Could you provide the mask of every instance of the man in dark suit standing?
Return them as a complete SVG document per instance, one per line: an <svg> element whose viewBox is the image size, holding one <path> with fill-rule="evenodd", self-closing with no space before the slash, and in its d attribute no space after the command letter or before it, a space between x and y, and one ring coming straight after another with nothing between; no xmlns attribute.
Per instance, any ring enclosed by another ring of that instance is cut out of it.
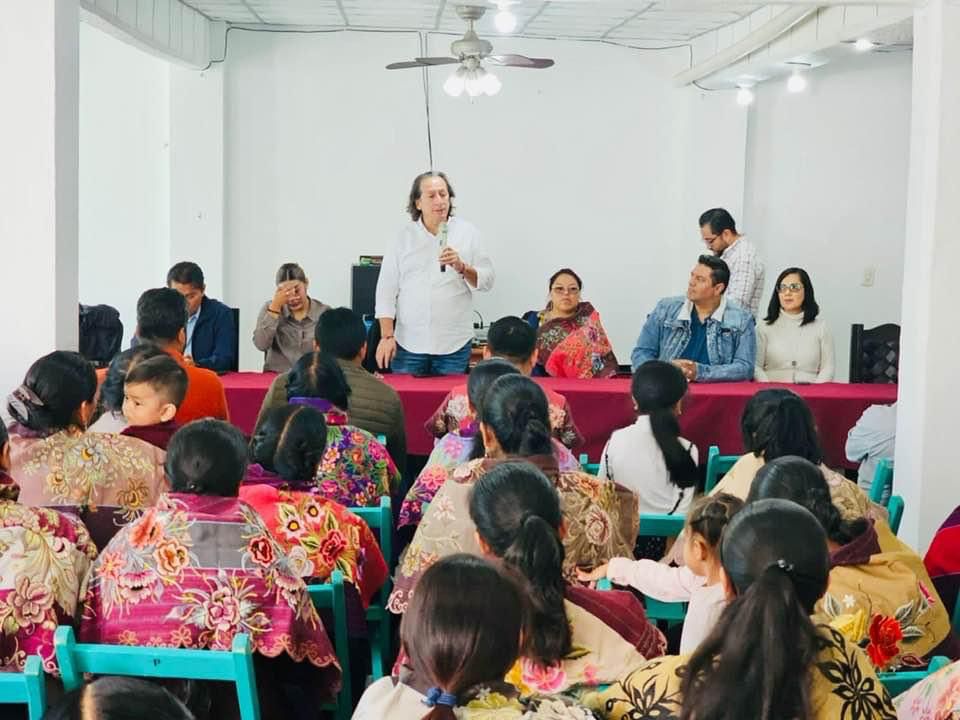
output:
<svg viewBox="0 0 960 720"><path fill-rule="evenodd" d="M220 301L206 296L203 271L195 262L183 261L174 265L167 274L167 286L176 290L184 296L188 309L184 358L189 363L218 372L223 372L235 369L237 360L235 347L236 331L232 309Z"/></svg>

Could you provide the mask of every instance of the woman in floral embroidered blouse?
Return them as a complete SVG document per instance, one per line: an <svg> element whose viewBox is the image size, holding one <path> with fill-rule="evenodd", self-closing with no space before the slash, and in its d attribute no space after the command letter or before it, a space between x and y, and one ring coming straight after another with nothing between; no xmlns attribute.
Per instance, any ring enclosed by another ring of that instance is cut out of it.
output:
<svg viewBox="0 0 960 720"><path fill-rule="evenodd" d="M399 515L398 528L418 524L422 516L422 507L432 501L437 491L456 468L472 459L483 457L485 450L478 429L468 435L462 435L452 432L446 434L436 445L422 470L405 497ZM479 408L487 390L496 379L505 375L521 375L520 371L511 363L505 360L495 358L482 361L471 370L466 387L471 415L479 415ZM554 437L552 441L554 457L561 472L580 470L579 463L569 450Z"/></svg>
<svg viewBox="0 0 960 720"><path fill-rule="evenodd" d="M163 470L165 452L137 438L85 430L94 411L97 382L93 366L78 353L57 351L38 359L30 368L23 383L8 399L7 409L14 421L10 427L12 472L21 486L20 502L32 506L56 506L80 515L98 548L103 548L119 527L153 505L167 486Z"/></svg>
<svg viewBox="0 0 960 720"><path fill-rule="evenodd" d="M507 462L492 469L475 483L470 500L470 516L476 526L481 550L488 557L499 559L525 581L526 597L530 607L526 647L520 659L506 677L524 695L565 691L581 686L593 686L613 682L625 668L634 667L645 660L663 654L667 643L662 634L648 622L643 606L632 593L618 591L602 592L567 583L563 573L564 549L561 539L562 516L559 494L546 477L529 463Z"/></svg>
<svg viewBox="0 0 960 720"><path fill-rule="evenodd" d="M603 692L583 698L585 702L613 720L684 720L720 718L775 720L798 718L809 720L897 720L890 699L863 652L833 628L814 625L809 616L827 588L829 561L825 532L815 517L796 503L776 499L753 502L736 514L724 533L720 548L725 582L731 601L715 628L692 655L657 659L629 672Z"/></svg>
<svg viewBox="0 0 960 720"><path fill-rule="evenodd" d="M322 495L348 507L377 506L381 496L391 496L399 491L400 481L399 471L384 445L368 432L349 424L346 408L350 389L343 372L331 356L318 352L304 354L289 373L287 388L288 403L313 406L324 414L328 432L326 450L317 466L315 481Z"/></svg>
<svg viewBox="0 0 960 720"><path fill-rule="evenodd" d="M255 464L249 466L238 496L257 510L275 539L285 551L295 572L309 582L326 582L333 570L341 570L347 582L358 590L364 608L388 578L388 570L376 538L366 523L343 506L322 496L313 481L317 466L325 451L327 430L322 413L311 407L291 405L267 411L250 444L250 455Z"/></svg>
<svg viewBox="0 0 960 720"><path fill-rule="evenodd" d="M189 423L175 434L169 446L165 468L174 489L138 519L121 529L101 554L87 577L79 642L229 650L236 633L248 633L257 659L258 688L267 706L283 701L271 694L280 685L280 678L298 677L316 694L330 696L340 685L340 669L330 641L303 583L255 510L236 497L246 466L246 444L239 430L221 421L207 419Z"/></svg>
<svg viewBox="0 0 960 720"><path fill-rule="evenodd" d="M19 487L7 472L10 466L10 449L6 428L0 423L0 555L0 671L22 671L28 655L41 655L45 673L57 674L53 636L59 624L73 624L76 613L80 584L97 554L96 548L83 524L76 517L49 509L28 507L18 503Z"/></svg>
<svg viewBox="0 0 960 720"><path fill-rule="evenodd" d="M588 720L593 717L589 711L566 699L543 697L521 699L516 689L502 680L520 654L525 601L516 582L484 560L474 556L459 554L441 560L426 572L401 626L401 643L408 662L399 678L384 677L367 688L354 713L353 720L519 720Z"/></svg>
<svg viewBox="0 0 960 720"><path fill-rule="evenodd" d="M767 464L758 472L748 499L779 498L793 501L807 508L820 522L827 535L831 566L829 588L815 608L814 621L829 624L849 640L863 648L878 671L913 669L926 664L924 658L942 654L957 659L957 647L950 628L949 611L940 600L919 556L894 536L885 523L862 518L852 521L844 520L830 498L830 493L822 474L816 466L802 458L784 457Z"/></svg>

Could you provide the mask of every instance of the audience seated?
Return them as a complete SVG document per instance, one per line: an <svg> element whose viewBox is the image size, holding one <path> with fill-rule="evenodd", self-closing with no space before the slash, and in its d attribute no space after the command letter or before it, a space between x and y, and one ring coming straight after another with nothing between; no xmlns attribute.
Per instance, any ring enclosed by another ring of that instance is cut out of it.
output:
<svg viewBox="0 0 960 720"><path fill-rule="evenodd" d="M566 691L614 681L623 669L662 654L667 644L662 634L648 622L642 604L629 592L600 592L566 582L564 575L564 548L561 536L564 519L557 490L541 471L528 462L506 462L493 468L476 482L470 497L470 517L475 526L480 550L485 556L496 558L522 578L530 607L525 650L505 678L525 695Z"/></svg>
<svg viewBox="0 0 960 720"><path fill-rule="evenodd" d="M409 665L404 667L398 679L384 677L367 688L353 715L353 720L518 720L584 720L589 716L586 710L573 705L573 701L560 697L521 698L516 688L502 679L520 655L523 643L524 599L516 582L481 558L461 554L444 558L427 571L401 625L400 637Z"/></svg>
<svg viewBox="0 0 960 720"><path fill-rule="evenodd" d="M315 352L305 354L297 361L289 375L287 387L288 400L292 403L312 406L322 412L328 429L326 449L316 469L315 481L319 494L343 505L357 507L378 505L380 497L393 495L399 491L400 475L386 448L370 433L349 423L349 418L345 411L351 391L340 367L332 357L324 353Z"/></svg>
<svg viewBox="0 0 960 720"><path fill-rule="evenodd" d="M760 382L805 383L821 383L833 381L835 369L833 337L827 324L819 315L820 308L815 299L814 289L808 273L801 268L791 267L782 271L776 281L765 319L757 326L757 343L755 379Z"/></svg>
<svg viewBox="0 0 960 720"><path fill-rule="evenodd" d="M866 409L848 434L845 447L845 455L849 461L860 463L858 474L858 483L865 491L869 492L876 473L877 466L882 459L894 460L895 450L897 415L897 402L890 405L872 405Z"/></svg>
<svg viewBox="0 0 960 720"><path fill-rule="evenodd" d="M254 507L288 557L293 570L307 581L326 582L333 570L341 570L346 581L356 588L365 607L387 579L388 571L376 537L365 522L339 504L318 494L314 479L326 447L327 429L322 413L312 407L289 405L269 411L250 443L250 456L254 464L248 466L244 482L239 491L240 499Z"/></svg>
<svg viewBox="0 0 960 720"><path fill-rule="evenodd" d="M756 350L754 319L749 310L724 296L731 276L725 261L712 256L701 255L690 275L686 297L672 297L661 300L647 318L631 357L634 370L646 361L656 359L673 362L682 370L688 381L712 382L749 380L753 378Z"/></svg>
<svg viewBox="0 0 960 720"><path fill-rule="evenodd" d="M309 282L303 269L297 263L283 263L276 273L276 290L271 300L264 304L259 313L253 336L253 342L256 348L265 354L263 370L267 372L287 372L303 353L310 352L316 324L321 316L329 307L307 295Z"/></svg>
<svg viewBox="0 0 960 720"><path fill-rule="evenodd" d="M960 507L956 507L951 513L937 531L924 557L924 565L948 613L953 614L960 594Z"/></svg>
<svg viewBox="0 0 960 720"><path fill-rule="evenodd" d="M28 655L40 655L46 673L57 674L53 640L54 633L58 624L72 624L77 613L80 584L98 552L86 528L76 517L50 509L29 507L18 502L19 487L10 475L10 444L6 428L0 423L0 578L0 617L2 621L0 632L0 671L22 672Z"/></svg>
<svg viewBox="0 0 960 720"><path fill-rule="evenodd" d="M639 495L641 513L670 514L686 514L700 478L697 447L681 436L678 420L688 384L680 369L670 363L653 360L640 365L634 373L631 385L632 400L639 417L633 425L613 432L600 457L599 477L615 481Z"/></svg>
<svg viewBox="0 0 960 720"><path fill-rule="evenodd" d="M529 376L536 364L538 355L536 332L529 324L514 316L506 316L492 323L488 330L484 359L499 358L512 363L521 374ZM468 401L467 383L463 383L452 388L438 408L425 424L427 431L439 439L450 433L456 433L463 437L474 436L477 431L477 418ZM583 443L583 438L575 424L568 403L563 396L547 388L543 388L549 402L551 429L554 437L571 449Z"/></svg>
<svg viewBox="0 0 960 720"><path fill-rule="evenodd" d="M548 284L549 299L543 311L529 311L523 317L537 332L536 347L538 352L533 374L557 377L589 378L613 376L617 371L618 363L611 344L600 320L599 314L589 302L581 301L582 280L572 269L564 268L552 274Z"/></svg>
<svg viewBox="0 0 960 720"><path fill-rule="evenodd" d="M175 419L181 426L193 420L207 417L228 420L228 412L223 385L214 371L191 365L185 361L183 354L186 338L187 311L185 298L175 290L168 288L149 289L141 295L137 304L137 336L139 340L153 343L169 354L185 369L188 379L188 386L185 399L178 409Z"/></svg>
<svg viewBox="0 0 960 720"><path fill-rule="evenodd" d="M152 720L194 720L194 716L181 701L157 683L133 677L113 676L103 676L69 693L47 711L43 720L143 720L146 716Z"/></svg>
<svg viewBox="0 0 960 720"><path fill-rule="evenodd" d="M171 441L165 467L173 490L136 520L121 529L98 558L88 577L78 641L139 646L153 645L229 650L235 633L249 633L254 653L277 661L258 665L258 688L263 694L277 692L281 678L298 676L306 686L328 694L339 684L340 673L337 659L304 584L258 514L236 496L247 465L245 440L237 429L219 420L200 420L182 427Z"/></svg>
<svg viewBox="0 0 960 720"><path fill-rule="evenodd" d="M469 460L483 457L485 452L482 438L477 432L464 436L451 431L437 442L423 469L407 493L400 510L398 527L418 524L422 516L422 506L430 503L438 490L447 480L455 469ZM482 361L471 372L468 378L467 389L470 415L476 417L484 395L491 384L502 375L517 375L521 373L515 365L507 361L496 358ZM553 455L561 472L579 470L580 466L576 458L554 437L552 441Z"/></svg>
<svg viewBox="0 0 960 720"><path fill-rule="evenodd" d="M835 629L815 626L809 617L828 586L829 556L824 532L819 522L804 508L784 500L765 500L750 504L734 516L720 543L725 588L731 600L713 630L692 655L662 658L625 673L621 680L602 692L583 699L608 719L652 720L656 718L722 718L835 720L842 718L865 720L891 720L895 717L889 697L864 653Z"/></svg>
<svg viewBox="0 0 960 720"><path fill-rule="evenodd" d="M98 548L102 548L119 527L153 505L166 487L163 469L165 452L137 438L85 430L95 408L96 376L92 365L77 353L56 351L37 360L28 371L23 383L8 398L7 410L15 423L10 426L11 472L21 486L20 501L28 506L56 506L81 516Z"/></svg>
<svg viewBox="0 0 960 720"><path fill-rule="evenodd" d="M361 366L367 350L366 331L362 318L350 308L340 307L327 310L317 319L312 350L323 352L333 357L341 369L350 387L347 410L351 421L354 425L375 435L383 435L390 454L402 472L406 459L406 439L403 409L398 392ZM287 385L290 372L283 372L275 377L263 401L256 423L258 427L267 411L287 404Z"/></svg>
<svg viewBox="0 0 960 720"><path fill-rule="evenodd" d="M165 451L170 440L179 427L174 418L186 395L189 380L185 371L171 356L163 355L142 360L129 367L124 380L124 391L123 414L129 424L120 434L138 438Z"/></svg>
<svg viewBox="0 0 960 720"><path fill-rule="evenodd" d="M234 368L237 362L234 345L237 331L234 322L233 310L223 303L205 295L205 284L203 271L196 263L185 261L174 265L167 273L167 286L182 294L186 300L188 314L185 347L183 351L185 362L217 372L225 372Z"/></svg>
<svg viewBox="0 0 960 720"><path fill-rule="evenodd" d="M831 625L853 644L865 646L869 657L878 672L900 669L916 669L919 659L936 655L957 656L957 648L951 633L949 611L940 600L919 556L893 535L885 523L864 519L844 520L833 503L822 473L817 466L802 458L787 456L770 462L758 471L747 502L775 497L793 501L809 510L823 526L830 555L829 587L814 609L814 622Z"/></svg>
<svg viewBox="0 0 960 720"><path fill-rule="evenodd" d="M484 395L480 409L480 436L483 440L484 456L458 467L439 489L402 558L395 577L395 586L388 608L397 613L404 612L417 581L426 568L441 557L458 552L480 553L468 509L469 495L475 482L492 468L506 460L524 459L542 469L561 494L566 532L563 539L566 550L565 570L568 577L573 579L576 567L592 568L615 556L630 554L638 529L637 497L627 489L579 471L561 472L553 455L546 397L537 384L528 378L513 374L497 378Z"/></svg>
<svg viewBox="0 0 960 720"><path fill-rule="evenodd" d="M124 386L126 375L131 367L142 360L168 355L153 343L140 343L135 346L114 356L106 369L100 369L96 371L99 387L98 404L95 421L87 429L97 432L120 432L129 425L123 414Z"/></svg>
<svg viewBox="0 0 960 720"><path fill-rule="evenodd" d="M684 620L680 644L680 654L693 652L712 631L727 604L720 553L720 541L724 530L732 518L744 505L742 500L726 493L699 498L690 510L685 526L683 549L684 566L674 567L649 559L615 558L591 572L577 572L581 581L595 581L605 577L617 585L630 586L644 595L663 602L684 602L689 604Z"/></svg>

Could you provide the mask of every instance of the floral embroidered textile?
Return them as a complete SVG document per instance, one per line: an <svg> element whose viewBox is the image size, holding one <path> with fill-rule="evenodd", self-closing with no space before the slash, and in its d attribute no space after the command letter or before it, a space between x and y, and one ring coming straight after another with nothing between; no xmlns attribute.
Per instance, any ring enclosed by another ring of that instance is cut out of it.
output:
<svg viewBox="0 0 960 720"><path fill-rule="evenodd" d="M544 312L533 316L528 313L527 318L535 317L538 323L538 334L537 338L538 362L550 376L579 378L610 377L617 372L618 364L611 344L600 320L599 314L589 302L581 302L574 316L570 318L556 318L544 321Z"/></svg>

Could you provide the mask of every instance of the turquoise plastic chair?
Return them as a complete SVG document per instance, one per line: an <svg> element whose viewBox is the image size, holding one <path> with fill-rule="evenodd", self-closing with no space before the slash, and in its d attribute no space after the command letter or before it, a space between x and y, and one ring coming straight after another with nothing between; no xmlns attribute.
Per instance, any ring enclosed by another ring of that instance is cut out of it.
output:
<svg viewBox="0 0 960 720"><path fill-rule="evenodd" d="M46 710L45 682L41 658L37 655L30 655L26 660L23 673L9 672L0 672L0 704L27 704L29 720L41 720Z"/></svg>
<svg viewBox="0 0 960 720"><path fill-rule="evenodd" d="M946 657L938 656L932 658L926 670L918 671L884 672L877 673L878 678L892 697L902 694L931 674L936 672L949 664L950 660Z"/></svg>
<svg viewBox="0 0 960 720"><path fill-rule="evenodd" d="M371 663L372 680L383 678L388 671L387 664L391 655L390 613L385 609L392 587L389 574L386 582L366 612L367 623L370 629ZM350 511L364 520L367 524L378 536L380 548L388 567L392 567L392 538L393 526L391 497L385 496L380 498L379 507L350 507ZM422 513L426 514L429 504L423 504Z"/></svg>
<svg viewBox="0 0 960 720"><path fill-rule="evenodd" d="M869 497L872 502L888 506L894 478L894 473L892 461L888 458L879 460L869 493ZM883 503L883 494L888 494L887 502Z"/></svg>
<svg viewBox="0 0 960 720"><path fill-rule="evenodd" d="M349 642L346 613L346 603L343 572L335 569L331 574L330 583L308 585L307 589L314 605L318 611L324 609L332 610L334 619L333 638L336 654L341 667L342 677L341 687L335 704L323 704L320 709L332 711L338 720L349 720L352 709L352 703Z"/></svg>
<svg viewBox="0 0 960 720"><path fill-rule="evenodd" d="M579 456L578 460L584 472L594 476L598 476L600 465L599 463L590 463L588 455L584 453Z"/></svg>
<svg viewBox="0 0 960 720"><path fill-rule="evenodd" d="M902 497L894 495L890 497L887 507L889 514L889 526L896 536L898 533L904 510L904 501Z"/></svg>
<svg viewBox="0 0 960 720"><path fill-rule="evenodd" d="M710 493L719 481L721 477L729 471L741 456L737 455L721 455L718 446L712 445L708 450L705 485L705 493Z"/></svg>
<svg viewBox="0 0 960 720"><path fill-rule="evenodd" d="M383 434L378 434L375 436L379 443L385 447L386 447L386 436Z"/></svg>
<svg viewBox="0 0 960 720"><path fill-rule="evenodd" d="M84 683L84 674L136 676L150 678L178 678L235 682L237 689L241 720L260 720L260 710L253 664L251 639L247 633L235 634L230 651L179 648L145 647L99 644L76 644L73 628L61 625L56 631L54 640L56 655L61 672L64 687L69 693Z"/></svg>
<svg viewBox="0 0 960 720"><path fill-rule="evenodd" d="M639 524L639 537L677 537L684 527L685 519L684 515L670 515L641 513ZM645 606L648 618L654 621L662 620L672 624L684 621L688 604L680 602L664 602L645 596Z"/></svg>

